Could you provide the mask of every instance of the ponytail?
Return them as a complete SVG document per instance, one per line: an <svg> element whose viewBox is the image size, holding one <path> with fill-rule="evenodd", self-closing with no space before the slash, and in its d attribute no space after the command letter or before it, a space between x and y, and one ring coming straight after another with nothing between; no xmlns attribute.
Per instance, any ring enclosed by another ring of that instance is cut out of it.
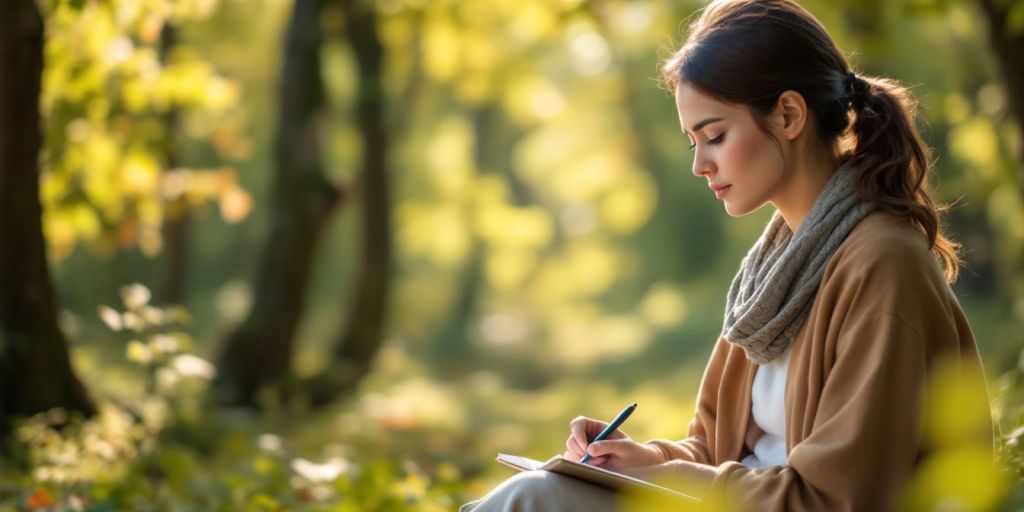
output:
<svg viewBox="0 0 1024 512"><path fill-rule="evenodd" d="M916 102L911 93L897 82L882 78L866 78L849 73L849 101L855 117L851 129L853 149L850 156L853 166L861 172L856 181L856 191L861 198L872 202L880 208L899 216L910 218L924 233L934 254L944 266L946 280L952 283L958 278L960 263L960 245L946 237L942 232L939 216L947 208L936 206L930 196L928 177L931 167L931 154L915 128Z"/></svg>

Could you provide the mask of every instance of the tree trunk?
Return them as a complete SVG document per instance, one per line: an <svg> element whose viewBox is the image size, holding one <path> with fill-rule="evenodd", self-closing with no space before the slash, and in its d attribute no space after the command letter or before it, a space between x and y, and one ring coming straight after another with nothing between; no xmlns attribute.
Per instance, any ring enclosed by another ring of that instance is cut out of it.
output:
<svg viewBox="0 0 1024 512"><path fill-rule="evenodd" d="M188 202L183 198L170 199L165 204L166 213L163 229L164 242L166 257L162 287L158 298L160 302L167 304L184 304L187 292L188 258L190 246L191 216L189 210Z"/></svg>
<svg viewBox="0 0 1024 512"><path fill-rule="evenodd" d="M331 369L308 385L310 404L315 407L322 406L351 391L368 372L373 359L380 347L384 333L385 310L392 270L390 205L386 158L389 140L385 119L382 79L383 48L377 30L377 21L373 5L355 0L342 1L345 18L344 31L356 57L360 76L357 100L357 120L363 143L363 159L359 175L362 216L362 235L361 270L356 286L353 306L335 352L335 363Z"/></svg>
<svg viewBox="0 0 1024 512"><path fill-rule="evenodd" d="M4 0L0 5L0 367L0 434L8 433L9 421L13 415L30 415L56 407L92 414L94 409L85 389L71 368L66 340L58 324L58 305L47 262L42 231L38 159L41 147L39 100L43 62L43 21L34 0Z"/></svg>
<svg viewBox="0 0 1024 512"><path fill-rule="evenodd" d="M276 173L271 211L270 232L263 251L254 291L255 301L247 318L227 339L218 364L218 375L213 385L217 400L224 404L258 406L257 392L265 386L279 381L289 373L295 331L304 309L306 292L314 253L330 215L340 202L341 192L329 183L322 172L320 159L322 118L324 114L324 94L319 59L322 36L319 23L324 0L296 0L286 35L279 99L278 131L274 148Z"/></svg>
<svg viewBox="0 0 1024 512"><path fill-rule="evenodd" d="M979 4L988 23L990 43L999 64L1006 94L1008 99L1010 113L1020 129L1021 139L1019 147L1024 147L1024 30L1018 30L1013 34L1008 24L1009 9L1012 3L993 0L980 0ZM1024 166L1019 166L1018 171L1018 186L1024 192ZM1019 159L1024 155L1014 155Z"/></svg>
<svg viewBox="0 0 1024 512"><path fill-rule="evenodd" d="M188 202L183 196L165 201L165 218L163 229L166 264L162 286L158 297L161 302L169 304L183 304L187 292L186 283L188 271L188 261L190 233L190 215ZM165 169L174 169L178 164L178 148L175 129L178 122L178 111L172 107L164 119L167 132L164 143ZM161 32L160 47L160 59L164 65L169 64L169 54L177 44L177 31L174 25L168 22L164 26Z"/></svg>

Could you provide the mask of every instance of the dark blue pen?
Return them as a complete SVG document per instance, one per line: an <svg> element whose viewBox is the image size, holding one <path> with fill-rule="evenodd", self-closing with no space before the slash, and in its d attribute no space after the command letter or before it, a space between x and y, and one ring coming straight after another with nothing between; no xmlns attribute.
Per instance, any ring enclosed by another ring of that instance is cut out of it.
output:
<svg viewBox="0 0 1024 512"><path fill-rule="evenodd" d="M589 441L591 443L603 440L610 434L616 430L633 412L637 408L637 403L632 403L624 409L599 433L593 439ZM586 463L591 457L590 453L585 453L584 457L580 460L580 463Z"/></svg>

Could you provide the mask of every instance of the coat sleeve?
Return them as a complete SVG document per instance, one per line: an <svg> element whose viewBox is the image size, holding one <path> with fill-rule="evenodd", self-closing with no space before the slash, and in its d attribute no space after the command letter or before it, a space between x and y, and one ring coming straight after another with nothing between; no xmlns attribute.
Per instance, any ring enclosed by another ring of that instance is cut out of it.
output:
<svg viewBox="0 0 1024 512"><path fill-rule="evenodd" d="M718 399L729 346L725 340L720 337L706 366L698 394L695 415L689 424L687 437L683 440L655 439L646 442L662 450L666 461L679 460L703 464L712 464L712 458L708 446L708 432L714 432L717 415Z"/></svg>

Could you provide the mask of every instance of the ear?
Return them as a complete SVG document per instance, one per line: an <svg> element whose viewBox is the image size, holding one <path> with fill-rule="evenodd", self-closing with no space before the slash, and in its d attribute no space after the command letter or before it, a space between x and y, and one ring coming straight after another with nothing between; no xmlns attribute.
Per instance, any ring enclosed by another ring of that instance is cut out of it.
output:
<svg viewBox="0 0 1024 512"><path fill-rule="evenodd" d="M794 140L802 133L807 125L808 109L805 101L801 94L791 90L787 90L780 95L777 101L773 115L776 119L778 123L777 125L783 137L788 140Z"/></svg>

